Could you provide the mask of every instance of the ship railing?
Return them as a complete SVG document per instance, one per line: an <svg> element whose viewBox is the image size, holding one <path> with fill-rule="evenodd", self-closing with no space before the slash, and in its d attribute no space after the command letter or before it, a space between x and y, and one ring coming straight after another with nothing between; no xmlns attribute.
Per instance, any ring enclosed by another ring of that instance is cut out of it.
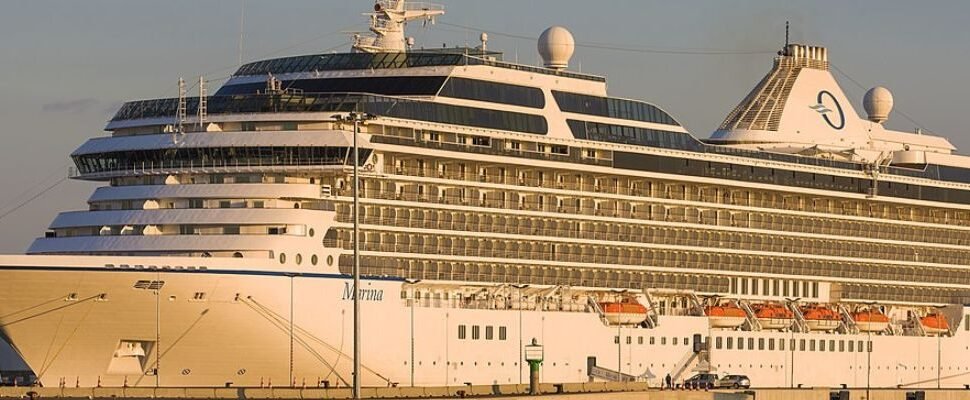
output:
<svg viewBox="0 0 970 400"><path fill-rule="evenodd" d="M745 319L748 330L755 331L760 331L762 328L756 314L751 307L748 301L743 299L738 301L738 304L742 309L745 313Z"/></svg>

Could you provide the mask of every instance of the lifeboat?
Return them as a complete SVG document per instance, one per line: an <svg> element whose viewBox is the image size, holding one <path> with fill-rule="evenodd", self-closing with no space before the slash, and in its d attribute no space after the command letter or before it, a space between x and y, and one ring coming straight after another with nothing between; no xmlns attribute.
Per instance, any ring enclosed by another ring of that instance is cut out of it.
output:
<svg viewBox="0 0 970 400"><path fill-rule="evenodd" d="M613 324L638 324L645 320L647 309L633 298L624 298L619 301L614 301L600 302L599 305L603 312L604 316L608 323Z"/></svg>
<svg viewBox="0 0 970 400"><path fill-rule="evenodd" d="M807 327L811 330L824 331L826 332L834 330L842 323L841 318L837 312L829 308L821 306L814 305L802 307L800 310L805 320Z"/></svg>
<svg viewBox="0 0 970 400"><path fill-rule="evenodd" d="M775 304L756 304L752 306L756 317L763 330L780 330L789 328L792 324L794 319L793 313L783 305Z"/></svg>
<svg viewBox="0 0 970 400"><path fill-rule="evenodd" d="M745 311L736 306L730 305L714 305L705 307L705 312L709 319L712 328L737 328L746 322L746 316Z"/></svg>
<svg viewBox="0 0 970 400"><path fill-rule="evenodd" d="M890 321L889 317L880 311L873 309L856 311L851 315L857 326L861 332L881 332L887 329Z"/></svg>
<svg viewBox="0 0 970 400"><path fill-rule="evenodd" d="M937 335L950 332L950 327L946 317L939 313L931 313L921 318L920 322L926 334Z"/></svg>

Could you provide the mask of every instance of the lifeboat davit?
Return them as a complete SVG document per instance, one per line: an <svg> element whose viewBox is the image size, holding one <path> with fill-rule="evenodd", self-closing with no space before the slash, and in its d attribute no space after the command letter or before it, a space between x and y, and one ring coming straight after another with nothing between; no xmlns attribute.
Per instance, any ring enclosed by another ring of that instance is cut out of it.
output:
<svg viewBox="0 0 970 400"><path fill-rule="evenodd" d="M599 305L603 311L605 319L611 324L630 324L628 325L638 324L646 319L647 308L632 298L624 298L619 301L600 302Z"/></svg>
<svg viewBox="0 0 970 400"><path fill-rule="evenodd" d="M880 311L872 309L868 310L863 310L852 313L852 317L861 332L881 332L887 329L890 321L889 317Z"/></svg>
<svg viewBox="0 0 970 400"><path fill-rule="evenodd" d="M746 316L745 311L736 306L730 305L715 305L705 307L705 313L709 318L711 326L715 328L737 328L746 322Z"/></svg>
<svg viewBox="0 0 970 400"><path fill-rule="evenodd" d="M947 318L943 315L939 313L931 313L921 318L920 322L926 334L937 335L950 332L950 327Z"/></svg>
<svg viewBox="0 0 970 400"><path fill-rule="evenodd" d="M754 304L753 308L756 317L763 330L780 330L789 328L792 324L794 319L794 315L789 309L782 305L776 304Z"/></svg>
<svg viewBox="0 0 970 400"><path fill-rule="evenodd" d="M801 308L800 310L805 320L807 327L811 330L824 331L826 332L834 330L841 324L841 318L838 313L827 307L817 306L806 306Z"/></svg>

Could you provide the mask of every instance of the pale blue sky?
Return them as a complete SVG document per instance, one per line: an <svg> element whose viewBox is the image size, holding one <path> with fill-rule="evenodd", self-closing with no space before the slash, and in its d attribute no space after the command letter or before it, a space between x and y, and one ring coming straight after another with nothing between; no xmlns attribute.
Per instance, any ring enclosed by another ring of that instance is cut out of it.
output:
<svg viewBox="0 0 970 400"><path fill-rule="evenodd" d="M792 21L792 40L827 46L832 62L865 86L885 85L894 92L897 106L928 129L944 134L960 147L970 149L965 117L970 107L970 81L965 73L970 65L969 1L700 1L448 0L442 22L481 27L491 31L490 49L506 51L506 59L535 64L535 43L498 34L535 36L553 23L568 27L579 42L598 42L638 48L776 50L782 44L785 20ZM153 2L126 0L5 0L0 18L0 171L0 215L65 175L69 153L87 138L101 134L104 123L124 100L174 96L177 77L205 74L214 79L228 75L237 63L241 0L170 0ZM707 136L771 66L771 54L706 56L636 53L579 48L571 68L608 76L612 95L648 100L668 110L698 136ZM366 28L361 12L372 7L369 0L244 0L246 11L244 59L309 53L347 43L348 35L327 33ZM0 220L0 252L23 252L34 237L40 236L59 210L84 209L92 184L68 181ZM427 28L412 26L409 33L425 46L476 44L478 33L440 24ZM858 102L864 92L837 73L847 94ZM910 131L914 125L897 114L889 121L891 127Z"/></svg>

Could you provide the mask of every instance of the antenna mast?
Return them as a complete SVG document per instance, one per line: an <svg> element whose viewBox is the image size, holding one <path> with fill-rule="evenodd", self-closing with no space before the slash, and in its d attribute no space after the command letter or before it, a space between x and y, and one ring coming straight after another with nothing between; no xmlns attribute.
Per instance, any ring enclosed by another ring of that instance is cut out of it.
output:
<svg viewBox="0 0 970 400"><path fill-rule="evenodd" d="M376 0L373 11L367 14L370 18L370 30L373 36L355 35L352 48L356 52L378 53L383 52L406 52L409 45L405 36L405 26L408 21L419 20L434 23L434 18L445 13L443 6L429 3L416 3L408 4L406 0Z"/></svg>
<svg viewBox="0 0 970 400"><path fill-rule="evenodd" d="M786 49L790 42L789 37L789 21L786 21L785 32L785 48L786 46Z"/></svg>
<svg viewBox="0 0 970 400"><path fill-rule="evenodd" d="M184 78L180 77L178 81L178 102L176 120L176 131L179 133L184 133L184 125L186 121L187 104L186 93L186 84Z"/></svg>
<svg viewBox="0 0 970 400"><path fill-rule="evenodd" d="M206 123L207 115L207 94L206 90L204 77L200 75L199 82L199 92L198 119L198 124L200 128L204 128L204 124Z"/></svg>

